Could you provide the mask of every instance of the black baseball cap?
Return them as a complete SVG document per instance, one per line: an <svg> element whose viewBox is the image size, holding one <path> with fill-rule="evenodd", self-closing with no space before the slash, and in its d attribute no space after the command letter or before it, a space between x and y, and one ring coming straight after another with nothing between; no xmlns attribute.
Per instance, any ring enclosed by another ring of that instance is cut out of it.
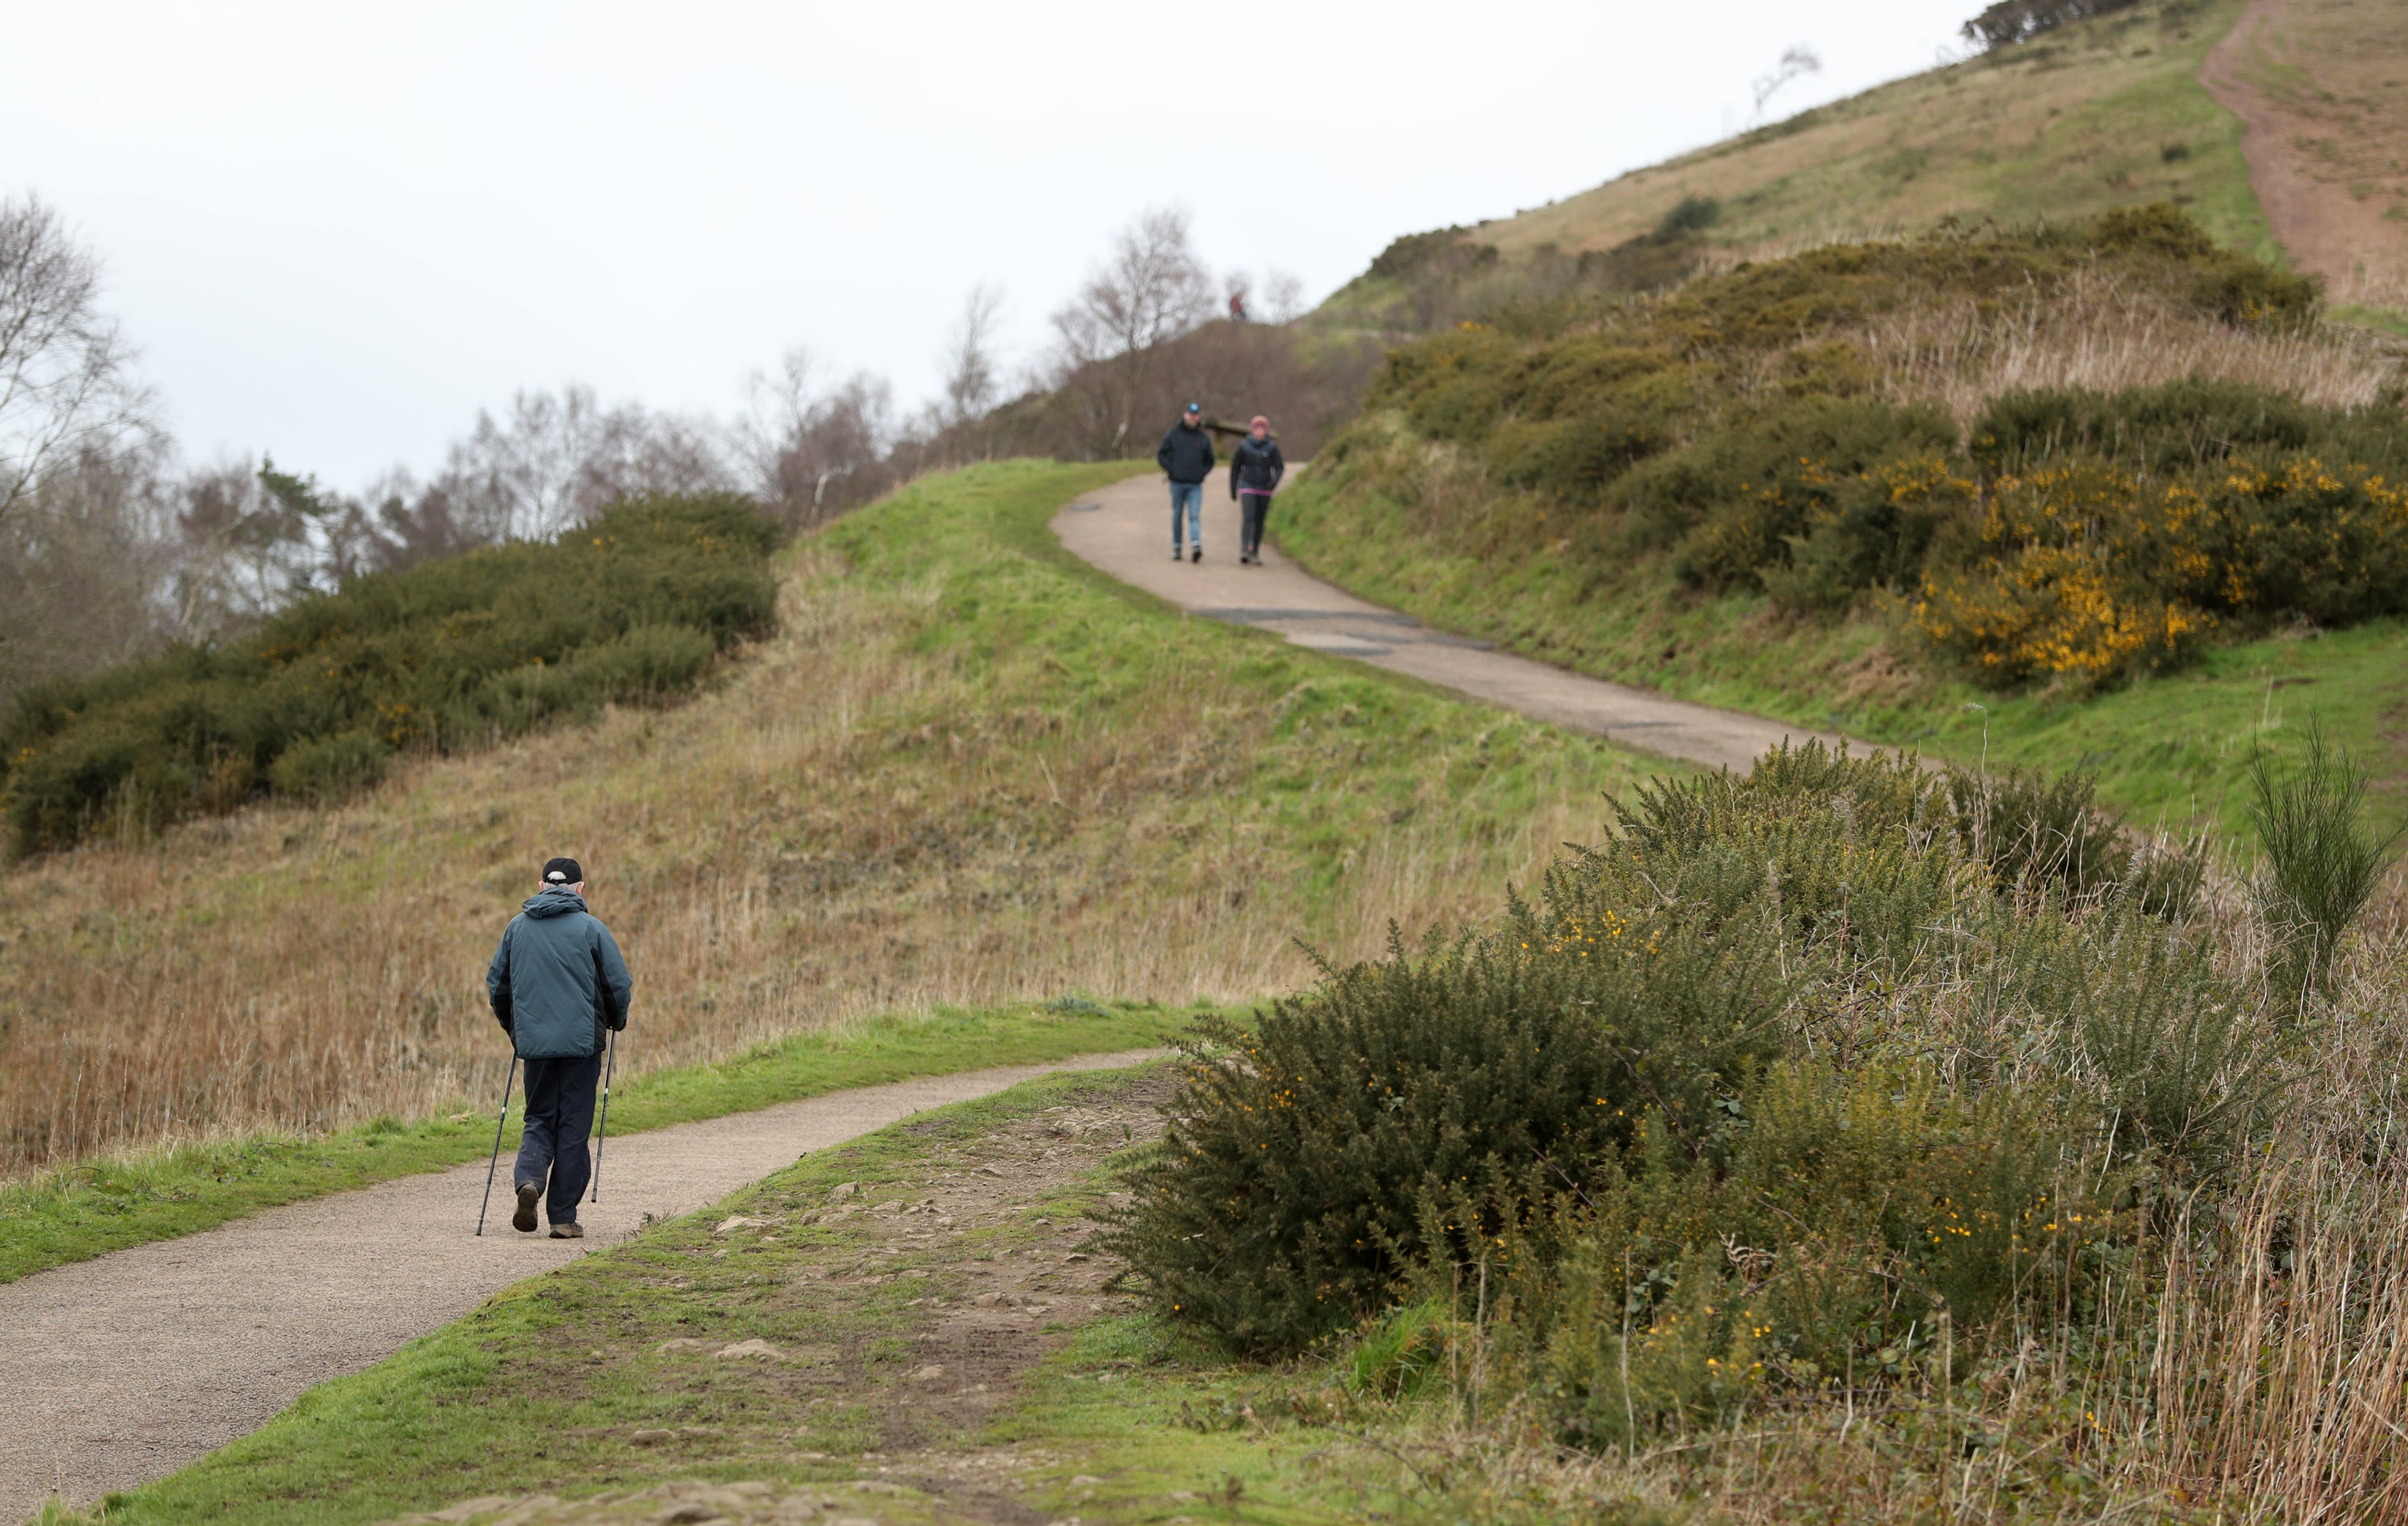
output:
<svg viewBox="0 0 2408 1526"><path fill-rule="evenodd" d="M584 877L581 868L573 857L559 857L548 860L544 867L542 877L547 885L567 885L581 883Z"/></svg>
<svg viewBox="0 0 2408 1526"><path fill-rule="evenodd" d="M1199 403L1190 402L1185 406L1184 412L1188 414L1200 414L1202 410Z"/></svg>

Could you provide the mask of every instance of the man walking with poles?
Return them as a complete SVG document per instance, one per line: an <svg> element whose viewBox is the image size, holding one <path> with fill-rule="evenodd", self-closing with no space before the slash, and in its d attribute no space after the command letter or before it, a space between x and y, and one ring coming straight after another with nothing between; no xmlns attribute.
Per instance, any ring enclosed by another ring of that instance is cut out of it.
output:
<svg viewBox="0 0 2408 1526"><path fill-rule="evenodd" d="M542 885L507 927L488 972L490 1005L525 1067L525 1114L523 1143L513 1169L517 1203L511 1226L523 1233L537 1230L536 1202L544 1198L552 1238L582 1238L576 1210L594 1170L586 1150L605 1055L626 1022L633 981L610 931L586 909L582 871L574 858L554 857L544 865Z"/></svg>

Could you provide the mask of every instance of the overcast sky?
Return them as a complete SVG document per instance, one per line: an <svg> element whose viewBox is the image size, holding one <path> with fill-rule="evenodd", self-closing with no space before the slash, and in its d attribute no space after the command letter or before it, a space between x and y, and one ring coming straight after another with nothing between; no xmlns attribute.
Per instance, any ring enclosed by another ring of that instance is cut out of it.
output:
<svg viewBox="0 0 2408 1526"><path fill-rule="evenodd" d="M945 326L973 281L1006 286L1010 359L1035 359L1052 311L1112 233L1148 205L1182 204L1213 266L1292 270L1317 300L1400 233L1513 213L1719 137L1745 122L1751 83L1793 42L1812 45L1827 67L1784 94L1776 115L1928 66L1979 0L1854 0L1797 4L1358 4L622 5L509 0L432 6L16 4L0 28L0 194L39 194L107 258L108 290L190 458L261 451L351 489L395 463L425 471L482 407L573 380L656 406L724 412L741 404L744 377L800 342L834 367L886 372L908 405L934 390Z"/></svg>

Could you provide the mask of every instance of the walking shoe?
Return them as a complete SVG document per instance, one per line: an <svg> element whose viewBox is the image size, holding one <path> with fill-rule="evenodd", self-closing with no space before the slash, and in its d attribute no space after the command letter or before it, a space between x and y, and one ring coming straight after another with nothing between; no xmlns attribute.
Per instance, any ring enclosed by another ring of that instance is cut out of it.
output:
<svg viewBox="0 0 2408 1526"><path fill-rule="evenodd" d="M550 1237L556 1239L577 1239L584 1237L582 1228L578 1222L573 1221L556 1222L551 1225Z"/></svg>
<svg viewBox="0 0 2408 1526"><path fill-rule="evenodd" d="M1171 560L1175 563L1184 561L1184 554L1183 548L1175 542L1171 554Z"/></svg>
<svg viewBox="0 0 2408 1526"><path fill-rule="evenodd" d="M537 1204L542 1189L540 1186L523 1184L517 1187L517 1206L511 1221L513 1229L521 1232L531 1233L537 1230Z"/></svg>
<svg viewBox="0 0 2408 1526"><path fill-rule="evenodd" d="M1191 562L1200 563L1202 553L1200 542L1193 548L1191 554Z"/></svg>

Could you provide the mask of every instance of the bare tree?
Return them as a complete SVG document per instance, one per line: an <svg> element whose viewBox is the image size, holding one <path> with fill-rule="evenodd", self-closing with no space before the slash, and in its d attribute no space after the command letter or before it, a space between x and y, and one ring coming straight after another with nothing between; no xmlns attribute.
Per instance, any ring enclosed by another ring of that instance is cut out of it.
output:
<svg viewBox="0 0 2408 1526"><path fill-rule="evenodd" d="M1817 54L1805 43L1798 43L1785 50L1772 71L1753 81L1754 108L1750 121L1752 126L1762 122L1769 104L1773 96L1797 79L1820 72L1822 64Z"/></svg>
<svg viewBox="0 0 2408 1526"><path fill-rule="evenodd" d="M173 505L165 441L145 432L124 448L110 450L88 444L71 455L54 455L37 484L22 497L16 512L0 520L0 699L25 685L140 656L170 638L169 612L161 596L168 571Z"/></svg>
<svg viewBox="0 0 2408 1526"><path fill-rule="evenodd" d="M720 431L711 424L645 410L635 404L605 409L591 387L572 383L558 393L517 393L505 423L481 410L470 437L454 444L436 485L446 496L446 516L480 541L545 538L582 521L615 500L633 494L695 491L725 486L733 480Z"/></svg>
<svg viewBox="0 0 2408 1526"><path fill-rule="evenodd" d="M815 386L816 367L805 349L789 349L776 376L758 374L752 379L753 416L743 430L757 479L756 492L792 528L808 527L877 496L891 479L889 453L897 439L891 385L883 379L861 370L824 393Z"/></svg>
<svg viewBox="0 0 2408 1526"><path fill-rule="evenodd" d="M1054 373L1087 454L1109 457L1125 452L1135 422L1134 410L1153 381L1161 347L1196 328L1211 314L1212 290L1209 275L1193 252L1185 214L1175 208L1145 211L1119 236L1107 257L1092 268L1075 299L1053 316L1056 343Z"/></svg>
<svg viewBox="0 0 2408 1526"><path fill-rule="evenodd" d="M0 521L17 510L51 463L110 448L143 423L148 396L132 374L132 354L114 323L99 310L99 262L75 243L56 214L31 195L0 202Z"/></svg>
<svg viewBox="0 0 2408 1526"><path fill-rule="evenodd" d="M993 348L1003 308L1004 293L1000 286L983 282L971 287L949 336L942 360L947 372L936 422L939 428L957 428L983 415L994 406L1000 389L999 363Z"/></svg>
<svg viewBox="0 0 2408 1526"><path fill-rule="evenodd" d="M506 424L481 410L470 436L452 447L441 480L485 539L495 540L541 538L581 518L578 498L584 461L599 447L603 426L602 410L592 389L572 383L556 396L544 392L516 394Z"/></svg>
<svg viewBox="0 0 2408 1526"><path fill-rule="evenodd" d="M1293 273L1274 268L1268 271L1266 278L1262 317L1269 323L1283 324L1294 322L1306 313L1305 290L1302 281Z"/></svg>

